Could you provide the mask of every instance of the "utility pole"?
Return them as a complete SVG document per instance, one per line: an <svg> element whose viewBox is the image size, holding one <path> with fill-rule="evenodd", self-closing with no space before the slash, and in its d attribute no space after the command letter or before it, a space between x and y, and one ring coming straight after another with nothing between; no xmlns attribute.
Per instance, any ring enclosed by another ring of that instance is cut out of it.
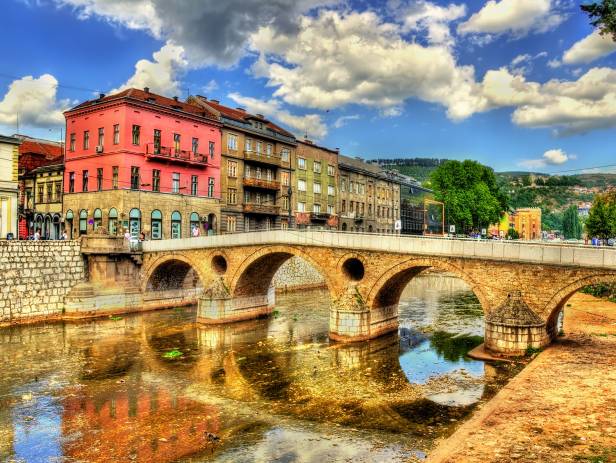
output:
<svg viewBox="0 0 616 463"><path fill-rule="evenodd" d="M291 203L292 195L292 187L289 185L287 192L288 194L288 228L291 228L292 224L292 201Z"/></svg>

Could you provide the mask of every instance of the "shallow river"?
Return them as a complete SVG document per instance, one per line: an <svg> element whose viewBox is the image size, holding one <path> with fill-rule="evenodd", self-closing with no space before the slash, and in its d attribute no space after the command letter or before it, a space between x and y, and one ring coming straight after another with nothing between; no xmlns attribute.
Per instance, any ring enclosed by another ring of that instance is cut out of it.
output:
<svg viewBox="0 0 616 463"><path fill-rule="evenodd" d="M460 279L435 274L416 277L406 289L400 303L400 332L366 343L343 345L328 342L328 294L317 290L278 296L276 312L268 319L214 327L195 327L193 307L80 323L40 325L0 330L0 461L19 462L271 462L323 462L327 461L388 462L422 460L437 437L450 434L478 403L491 397L515 372L512 366L492 365L470 359L464 355L483 340L483 315L477 300Z"/></svg>

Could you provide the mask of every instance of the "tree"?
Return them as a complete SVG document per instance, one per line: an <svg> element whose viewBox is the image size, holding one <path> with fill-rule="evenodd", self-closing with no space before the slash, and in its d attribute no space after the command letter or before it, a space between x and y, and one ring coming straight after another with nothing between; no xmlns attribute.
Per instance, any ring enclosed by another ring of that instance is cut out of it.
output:
<svg viewBox="0 0 616 463"><path fill-rule="evenodd" d="M565 210L563 217L562 228L565 239L580 239L582 232L582 225L579 216L577 208L575 205L571 205L570 207Z"/></svg>
<svg viewBox="0 0 616 463"><path fill-rule="evenodd" d="M603 239L607 239L616 236L616 191L596 196L590 209L588 218L586 222L586 229L589 236Z"/></svg>
<svg viewBox="0 0 616 463"><path fill-rule="evenodd" d="M445 203L447 224L455 224L457 229L464 232L485 227L500 220L501 215L507 208L507 198L499 186L493 170L475 161L467 160L463 161L448 161L440 165L431 175L431 183L436 199Z"/></svg>
<svg viewBox="0 0 616 463"><path fill-rule="evenodd" d="M581 5L581 10L588 14L591 23L594 27L598 27L601 35L611 35L612 39L616 42L616 0L603 0L599 2L594 2L589 4Z"/></svg>
<svg viewBox="0 0 616 463"><path fill-rule="evenodd" d="M508 230L507 237L509 239L510 239L514 240L519 239L519 233L514 229L516 228L511 228Z"/></svg>

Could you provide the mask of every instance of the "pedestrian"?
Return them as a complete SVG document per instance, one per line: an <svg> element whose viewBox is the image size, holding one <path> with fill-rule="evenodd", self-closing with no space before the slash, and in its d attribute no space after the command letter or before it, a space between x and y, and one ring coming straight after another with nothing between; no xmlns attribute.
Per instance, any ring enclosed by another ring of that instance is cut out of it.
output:
<svg viewBox="0 0 616 463"><path fill-rule="evenodd" d="M33 240L37 241L41 239L41 236L39 231L37 228L37 231L36 229L33 237Z"/></svg>
<svg viewBox="0 0 616 463"><path fill-rule="evenodd" d="M125 241L129 241L131 237L131 235L128 229L124 229L124 239Z"/></svg>
<svg viewBox="0 0 616 463"><path fill-rule="evenodd" d="M199 237L200 235L200 230L198 224L197 226L193 226L192 232L192 236L195 237Z"/></svg>
<svg viewBox="0 0 616 463"><path fill-rule="evenodd" d="M146 236L144 232L141 232L139 238L140 241L144 241L146 240Z"/></svg>

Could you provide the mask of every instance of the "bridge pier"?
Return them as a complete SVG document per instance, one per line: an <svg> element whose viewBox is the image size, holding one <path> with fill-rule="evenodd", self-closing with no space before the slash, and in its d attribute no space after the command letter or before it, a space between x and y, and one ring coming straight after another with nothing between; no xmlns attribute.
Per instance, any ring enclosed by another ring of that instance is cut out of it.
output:
<svg viewBox="0 0 616 463"><path fill-rule="evenodd" d="M222 278L214 281L211 286L198 299L197 322L204 324L220 324L260 318L271 314L275 304L275 288L271 285L266 294L253 296L238 296L234 297L231 295Z"/></svg>

